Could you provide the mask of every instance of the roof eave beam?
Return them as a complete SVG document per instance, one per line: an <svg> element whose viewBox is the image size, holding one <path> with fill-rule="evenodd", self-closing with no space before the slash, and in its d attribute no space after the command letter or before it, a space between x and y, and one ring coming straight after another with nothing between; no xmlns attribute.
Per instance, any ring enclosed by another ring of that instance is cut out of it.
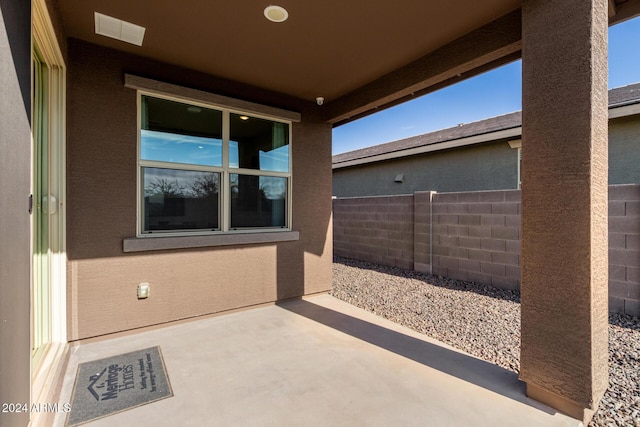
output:
<svg viewBox="0 0 640 427"><path fill-rule="evenodd" d="M616 5L615 0L608 0L608 13L609 19L610 19L616 15Z"/></svg>
<svg viewBox="0 0 640 427"><path fill-rule="evenodd" d="M453 83L478 74L480 70L486 71L488 63L496 66L516 59L520 56L521 46L521 10L518 9L412 62L405 66L382 77L326 105L326 121L334 125L345 122L356 116L360 117L381 108L396 104L398 100L438 89L449 83Z"/></svg>
<svg viewBox="0 0 640 427"><path fill-rule="evenodd" d="M616 4L614 0L609 0L609 25L613 25L633 18L640 15L640 0L628 0L622 3Z"/></svg>

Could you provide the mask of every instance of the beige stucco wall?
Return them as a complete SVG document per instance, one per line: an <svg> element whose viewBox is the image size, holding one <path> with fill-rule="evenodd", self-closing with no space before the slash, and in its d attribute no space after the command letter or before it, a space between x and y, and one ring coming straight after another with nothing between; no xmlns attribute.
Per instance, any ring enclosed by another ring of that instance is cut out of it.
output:
<svg viewBox="0 0 640 427"><path fill-rule="evenodd" d="M6 404L30 402L30 376L31 344L30 299L31 219L27 209L31 180L31 95L30 90L31 60L30 32L31 8L30 2L18 2L8 3L0 0L0 124L0 212L0 233L2 241L0 251L0 402ZM29 421L29 413L3 410L0 414L0 427L26 426Z"/></svg>
<svg viewBox="0 0 640 427"><path fill-rule="evenodd" d="M608 138L607 47L608 17L607 2L600 0L569 0L562 2L531 1L522 2L522 97L523 101L522 132L521 257L521 324L520 379L527 383L527 395L582 420L587 425L608 384L608 295L607 198Z"/></svg>
<svg viewBox="0 0 640 427"><path fill-rule="evenodd" d="M68 151L68 327L70 340L75 340L319 292L330 289L332 252L331 235L331 127L321 120L319 107L313 102L281 97L271 93L77 41L71 40L69 44L68 129L67 147ZM123 86L124 72L300 112L303 122L293 124L292 158L293 230L299 231L299 240L289 242L130 253L122 252L123 239L136 235L136 91ZM146 300L137 300L136 289L139 282L150 282L152 295Z"/></svg>

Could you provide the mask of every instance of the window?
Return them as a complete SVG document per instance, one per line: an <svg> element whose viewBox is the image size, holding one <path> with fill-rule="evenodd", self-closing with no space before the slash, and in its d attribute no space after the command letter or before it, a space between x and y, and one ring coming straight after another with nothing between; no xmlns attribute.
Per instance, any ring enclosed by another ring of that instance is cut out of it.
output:
<svg viewBox="0 0 640 427"><path fill-rule="evenodd" d="M203 234L258 230L263 231L288 229L290 225L291 161L290 150L290 122L283 121L232 111L227 109L139 92L139 235L150 235L198 233Z"/></svg>

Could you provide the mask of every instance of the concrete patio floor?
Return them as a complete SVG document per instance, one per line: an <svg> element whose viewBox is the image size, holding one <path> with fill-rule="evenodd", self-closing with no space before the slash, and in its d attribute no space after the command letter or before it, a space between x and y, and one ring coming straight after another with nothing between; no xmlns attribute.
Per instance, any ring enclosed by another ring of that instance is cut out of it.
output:
<svg viewBox="0 0 640 427"><path fill-rule="evenodd" d="M516 374L473 357L327 295L319 295L299 300L188 322L73 347L59 402L70 402L78 363L160 345L174 396L97 420L87 426L325 426L576 426L580 423L526 397ZM67 414L58 414L54 425L63 426Z"/></svg>

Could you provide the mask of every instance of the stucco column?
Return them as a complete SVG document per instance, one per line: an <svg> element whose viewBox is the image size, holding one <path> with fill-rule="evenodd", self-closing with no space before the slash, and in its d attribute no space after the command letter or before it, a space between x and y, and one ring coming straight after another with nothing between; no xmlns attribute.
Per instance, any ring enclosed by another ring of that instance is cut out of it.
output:
<svg viewBox="0 0 640 427"><path fill-rule="evenodd" d="M523 20L522 257L522 314L521 379L526 382L529 396L586 422L590 419L608 384L607 288L608 284L607 217L607 146L608 136L607 101L607 0L570 0L552 2L545 0L523 0Z"/></svg>

